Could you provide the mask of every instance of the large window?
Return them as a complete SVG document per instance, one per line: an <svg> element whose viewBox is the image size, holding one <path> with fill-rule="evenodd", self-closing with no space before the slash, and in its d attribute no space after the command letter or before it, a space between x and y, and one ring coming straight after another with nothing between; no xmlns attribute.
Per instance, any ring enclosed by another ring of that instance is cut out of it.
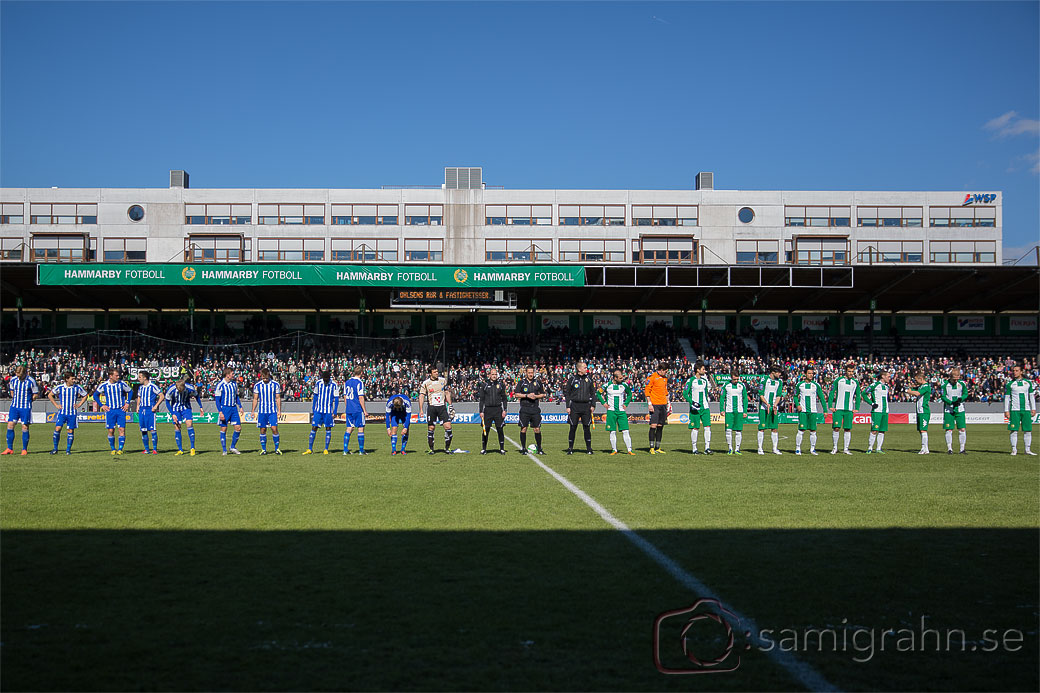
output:
<svg viewBox="0 0 1040 693"><path fill-rule="evenodd" d="M247 239L240 235L199 235L195 234L188 237L185 241L185 262L218 263L230 263L248 261L249 247Z"/></svg>
<svg viewBox="0 0 1040 693"><path fill-rule="evenodd" d="M405 261L422 262L439 262L443 261L443 239L404 239Z"/></svg>
<svg viewBox="0 0 1040 693"><path fill-rule="evenodd" d="M259 208L258 223L262 225L321 225L325 223L323 204L260 204Z"/></svg>
<svg viewBox="0 0 1040 693"><path fill-rule="evenodd" d="M398 205L394 204L332 204L332 217L331 224L336 225L397 225L399 216Z"/></svg>
<svg viewBox="0 0 1040 693"><path fill-rule="evenodd" d="M439 226L443 224L443 205L417 205L407 204L405 207L405 224L422 226L433 225Z"/></svg>
<svg viewBox="0 0 1040 693"><path fill-rule="evenodd" d="M785 206L785 226L794 227L850 227L851 208L847 206Z"/></svg>
<svg viewBox="0 0 1040 693"><path fill-rule="evenodd" d="M196 225L237 225L250 224L252 220L252 209L251 204L185 204L185 224Z"/></svg>
<svg viewBox="0 0 1040 693"><path fill-rule="evenodd" d="M0 224L24 224L24 219L23 210L24 208L22 203L9 203L5 202L0 205Z"/></svg>
<svg viewBox="0 0 1040 693"><path fill-rule="evenodd" d="M23 261L23 252L25 245L23 239L18 237L6 237L0 239L0 261L19 262Z"/></svg>
<svg viewBox="0 0 1040 693"><path fill-rule="evenodd" d="M932 241L929 246L931 263L996 263L996 245L994 241Z"/></svg>
<svg viewBox="0 0 1040 693"><path fill-rule="evenodd" d="M88 234L34 234L31 239L31 257L34 262L82 262L89 259L90 240Z"/></svg>
<svg viewBox="0 0 1040 693"><path fill-rule="evenodd" d="M257 238L257 260L261 262L320 262L324 260L324 238Z"/></svg>
<svg viewBox="0 0 1040 693"><path fill-rule="evenodd" d="M136 262L146 262L147 238L104 238L103 243L103 262L110 262L129 263Z"/></svg>
<svg viewBox="0 0 1040 693"><path fill-rule="evenodd" d="M849 242L847 237L795 237L794 242L794 263L805 265L841 265L849 263Z"/></svg>
<svg viewBox="0 0 1040 693"><path fill-rule="evenodd" d="M519 261L550 262L553 258L552 249L553 239L487 239L485 243L485 260L498 262Z"/></svg>
<svg viewBox="0 0 1040 693"><path fill-rule="evenodd" d="M922 227L922 207L897 207L857 207L857 222L859 227Z"/></svg>
<svg viewBox="0 0 1040 693"><path fill-rule="evenodd" d="M97 204L87 203L30 203L30 224L97 224Z"/></svg>
<svg viewBox="0 0 1040 693"><path fill-rule="evenodd" d="M923 263L923 241L875 240L872 241L858 241L857 262L861 264L904 263Z"/></svg>
<svg viewBox="0 0 1040 693"><path fill-rule="evenodd" d="M398 255L398 240L394 238L389 239L365 238L333 238L332 243L332 261L337 262L396 262Z"/></svg>
<svg viewBox="0 0 1040 693"><path fill-rule="evenodd" d="M632 225L637 226L698 226L698 207L687 205L632 205Z"/></svg>
<svg viewBox="0 0 1040 693"><path fill-rule="evenodd" d="M697 241L691 237L651 237L645 236L633 241L633 262L645 264L696 264L698 255Z"/></svg>
<svg viewBox="0 0 1040 693"><path fill-rule="evenodd" d="M778 264L779 260L778 251L778 241L736 240L736 264L743 264L760 265L767 264Z"/></svg>
<svg viewBox="0 0 1040 693"><path fill-rule="evenodd" d="M929 207L930 227L996 227L996 207L972 207Z"/></svg>
<svg viewBox="0 0 1040 693"><path fill-rule="evenodd" d="M522 225L526 226L537 225L552 225L552 205L486 205L485 210L485 225Z"/></svg>
<svg viewBox="0 0 1040 693"><path fill-rule="evenodd" d="M564 226L586 226L590 225L597 226L625 226L625 205L559 205L559 225Z"/></svg>
<svg viewBox="0 0 1040 693"><path fill-rule="evenodd" d="M607 240L583 239L560 239L559 244L559 262L613 262L622 263L626 261L625 239Z"/></svg>

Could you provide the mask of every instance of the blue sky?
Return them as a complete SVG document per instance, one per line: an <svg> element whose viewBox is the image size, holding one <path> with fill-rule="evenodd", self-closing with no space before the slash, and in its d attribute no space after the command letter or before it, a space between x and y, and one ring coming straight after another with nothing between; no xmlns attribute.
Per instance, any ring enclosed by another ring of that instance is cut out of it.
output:
<svg viewBox="0 0 1040 693"><path fill-rule="evenodd" d="M1004 191L1004 247L1018 249L1040 240L1040 122L1039 3L492 3L2 3L0 7L0 186L166 187L169 168L187 168L194 187L354 187L440 183L444 165L483 165L487 182L514 188L687 188L698 170L714 170L718 187L733 189L898 189Z"/></svg>

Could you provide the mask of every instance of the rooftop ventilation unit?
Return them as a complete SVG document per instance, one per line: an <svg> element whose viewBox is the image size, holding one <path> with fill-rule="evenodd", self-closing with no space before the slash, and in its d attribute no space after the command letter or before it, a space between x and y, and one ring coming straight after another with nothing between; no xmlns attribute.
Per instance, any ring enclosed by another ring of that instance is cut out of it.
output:
<svg viewBox="0 0 1040 693"><path fill-rule="evenodd" d="M713 179L713 172L699 172L696 176L696 190L714 190Z"/></svg>
<svg viewBox="0 0 1040 693"><path fill-rule="evenodd" d="M482 189L482 169L479 167L445 167L445 189Z"/></svg>
<svg viewBox="0 0 1040 693"><path fill-rule="evenodd" d="M187 172L183 170L170 170L170 188L189 188L189 176Z"/></svg>

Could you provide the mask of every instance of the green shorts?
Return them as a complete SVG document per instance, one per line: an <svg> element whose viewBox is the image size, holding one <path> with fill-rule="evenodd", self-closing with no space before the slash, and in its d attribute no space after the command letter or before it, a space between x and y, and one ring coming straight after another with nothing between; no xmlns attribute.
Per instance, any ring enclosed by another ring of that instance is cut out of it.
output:
<svg viewBox="0 0 1040 693"><path fill-rule="evenodd" d="M1031 432L1032 428L1032 412L1028 411L1013 411L1009 413L1008 431L1017 431L1021 428L1022 432Z"/></svg>
<svg viewBox="0 0 1040 693"><path fill-rule="evenodd" d="M964 429L966 425L965 423L966 419L964 412L958 412L952 413L948 412L944 412L943 423L943 430L951 430L955 428L960 429Z"/></svg>
<svg viewBox="0 0 1040 693"><path fill-rule="evenodd" d="M774 410L760 409L759 414L758 430L772 429L774 430L778 428L779 416L778 411Z"/></svg>
<svg viewBox="0 0 1040 693"><path fill-rule="evenodd" d="M854 418L854 412L850 410L836 410L832 416L832 427L836 429L841 428L848 429L852 429Z"/></svg>
<svg viewBox="0 0 1040 693"><path fill-rule="evenodd" d="M871 414L871 432L887 432L888 430L889 418L887 413L873 412Z"/></svg>
<svg viewBox="0 0 1040 693"><path fill-rule="evenodd" d="M922 432L928 430L929 421L930 417L930 412L926 412L920 413L916 415L916 427L918 431Z"/></svg>
<svg viewBox="0 0 1040 693"><path fill-rule="evenodd" d="M804 431L804 430L815 431L817 430L817 417L816 413L800 412L798 414L798 429Z"/></svg>
<svg viewBox="0 0 1040 693"><path fill-rule="evenodd" d="M629 430L629 420L626 412L612 411L608 411L606 414L606 431L625 431Z"/></svg>
<svg viewBox="0 0 1040 693"><path fill-rule="evenodd" d="M742 412L729 412L725 414L725 428L731 430L738 431L742 431L745 420L745 414Z"/></svg>
<svg viewBox="0 0 1040 693"><path fill-rule="evenodd" d="M700 409L698 413L690 415L688 427L692 429L708 428L711 424L711 413L709 407L705 407Z"/></svg>

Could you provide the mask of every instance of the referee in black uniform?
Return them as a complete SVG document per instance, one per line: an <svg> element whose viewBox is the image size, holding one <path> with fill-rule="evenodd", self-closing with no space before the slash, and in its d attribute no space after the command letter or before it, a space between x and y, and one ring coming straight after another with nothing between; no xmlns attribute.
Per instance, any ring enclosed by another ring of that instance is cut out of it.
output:
<svg viewBox="0 0 1040 693"><path fill-rule="evenodd" d="M496 427L500 446L499 454L506 454L504 446L504 416L507 400L507 393L504 385L498 378L498 369L492 368L489 372L489 380L482 385L478 399L478 408L482 425L482 449L480 454L487 454L487 445L490 428L493 422Z"/></svg>
<svg viewBox="0 0 1040 693"><path fill-rule="evenodd" d="M593 455L591 430L593 401L595 387L592 377L588 373L587 365L583 362L578 362L575 375L571 376L567 381L564 392L569 426L567 455L572 455L577 426L581 423L588 455Z"/></svg>
<svg viewBox="0 0 1040 693"><path fill-rule="evenodd" d="M537 453L544 454L542 447L540 400L545 397L545 392L541 381L535 378L535 369L529 365L524 372L526 377L517 384L514 394L520 401L518 415L520 430L520 436L521 454L527 454L527 432L529 427L534 430Z"/></svg>

